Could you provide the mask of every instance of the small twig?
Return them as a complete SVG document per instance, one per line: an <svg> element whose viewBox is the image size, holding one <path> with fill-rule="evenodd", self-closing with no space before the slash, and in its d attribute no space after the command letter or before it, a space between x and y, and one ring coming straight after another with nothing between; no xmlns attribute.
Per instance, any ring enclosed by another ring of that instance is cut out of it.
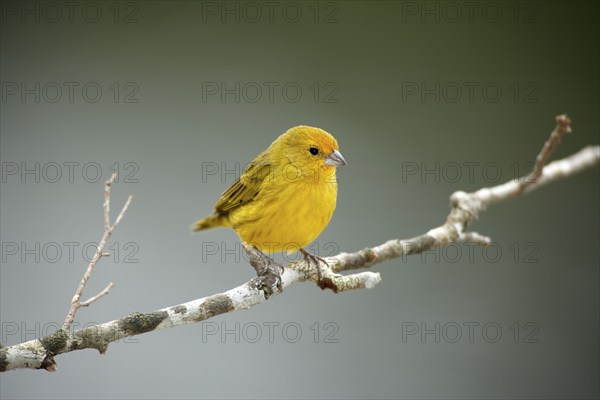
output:
<svg viewBox="0 0 600 400"><path fill-rule="evenodd" d="M465 232L458 238L457 242L474 243L478 244L484 247L490 245L491 243L491 238L488 237L480 234L476 232Z"/></svg>
<svg viewBox="0 0 600 400"><path fill-rule="evenodd" d="M85 301L81 302L80 303L80 307L86 307L88 306L95 301L104 296L108 294L110 290L114 285L114 283L110 282L105 289L104 289L100 292L94 296Z"/></svg>
<svg viewBox="0 0 600 400"><path fill-rule="evenodd" d="M82 303L80 300L86 285L99 259L106 255L103 250L112 233L128 210L132 198L131 194L128 198L125 204L116 219L113 225L110 224L110 201L111 185L116 181L116 173L113 173L110 179L105 182L104 191L104 202L103 206L104 212L104 233L98 245L96 252L83 276L71 302L71 306L63 324L63 329L68 331L74 320L75 315L79 308L88 306L92 303L108 293L113 284L109 284L103 291Z"/></svg>
<svg viewBox="0 0 600 400"><path fill-rule="evenodd" d="M121 211L118 215L114 223L111 228L111 233L118 225L124 216L127 211L132 200L132 196L130 195L129 195L124 206Z"/></svg>
<svg viewBox="0 0 600 400"><path fill-rule="evenodd" d="M563 136L567 133L571 133L572 131L570 125L572 120L565 114L556 116L556 126L545 143L537 157L532 172L525 179L521 180L519 190L521 192L531 185L538 182L542 174L543 169L550 157L554 152L557 146L560 142Z"/></svg>
<svg viewBox="0 0 600 400"><path fill-rule="evenodd" d="M103 205L104 213L104 229L105 231L109 230L110 226L110 197L112 184L115 182L117 176L116 173L113 173L108 181L105 182L104 189L104 201Z"/></svg>

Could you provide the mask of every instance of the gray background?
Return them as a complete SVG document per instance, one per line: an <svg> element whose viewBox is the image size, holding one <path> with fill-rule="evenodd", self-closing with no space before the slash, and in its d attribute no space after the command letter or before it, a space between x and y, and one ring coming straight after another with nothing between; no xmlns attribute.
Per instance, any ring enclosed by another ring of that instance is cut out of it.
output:
<svg viewBox="0 0 600 400"><path fill-rule="evenodd" d="M100 166L102 181L117 167L123 179L112 189L114 214L129 194L135 196L129 212L113 236L112 256L101 261L85 292L92 296L110 281L117 283L110 295L76 315L78 326L115 319L136 311L150 311L232 288L253 276L239 254L206 254L207 244L234 249L239 241L234 231L222 229L191 236L189 224L207 214L236 174L202 176L213 165L231 170L248 162L282 132L297 123L323 127L336 136L349 165L340 171L337 213L314 247L321 254L355 250L393 238L409 238L442 223L448 212L448 197L454 190L472 190L513 179L517 170L524 174L553 127L555 115L566 112L573 118L574 134L565 138L553 158L564 157L598 141L599 6L597 2L479 2L471 15L464 3L416 2L345 2L323 3L303 2L277 3L271 18L264 3L226 3L240 14L219 14L222 2L145 2L120 4L116 18L114 2L76 2L72 21L65 6L53 9L33 1L25 17L3 8L1 35L1 157L4 173L17 164L20 173L5 176L1 184L1 305L2 341L12 344L54 331L61 323L85 266L81 248L102 236L102 186L92 166ZM494 238L495 247L488 253L464 245L375 266L384 279L375 289L336 294L300 283L262 305L195 325L148 334L112 345L105 357L90 349L59 356L57 373L24 370L1 374L1 398L258 398L524 398L597 398L599 394L598 168L488 209L471 228ZM240 98L205 93L212 81L231 89L240 82ZM39 96L12 94L13 84L34 88L40 82ZM405 90L422 84L440 94L411 95ZM436 330L440 334L408 335L408 327ZM22 166L32 169L37 161L41 177L20 174ZM206 335L211 329L238 331L239 343L234 335ZM84 84L100 86L103 95L94 103L94 87L82 94ZM64 81L77 83L71 102ZM72 183L68 179L68 162L76 162ZM73 259L69 259L67 242L76 242ZM268 97L268 81L276 85L272 102ZM275 324L272 344L268 337L270 323ZM474 324L474 337L469 341L469 323ZM440 175L420 173L437 167ZM63 176L54 180L58 163ZM255 22L256 4L263 14ZM255 86L265 89L256 99ZM467 85L476 87L470 99ZM471 177L466 162L475 165ZM303 91L296 101L295 86ZM407 175L416 165L419 174Z"/></svg>

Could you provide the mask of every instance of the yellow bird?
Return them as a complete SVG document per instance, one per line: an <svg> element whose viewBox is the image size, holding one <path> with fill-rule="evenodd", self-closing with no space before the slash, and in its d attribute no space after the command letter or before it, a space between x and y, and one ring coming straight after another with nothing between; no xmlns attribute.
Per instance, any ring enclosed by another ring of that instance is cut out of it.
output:
<svg viewBox="0 0 600 400"><path fill-rule="evenodd" d="M280 136L263 152L256 157L246 168L243 173L221 197L215 205L213 214L196 222L193 226L193 232L221 226L233 228L243 241L266 253L301 251L305 257L317 258L302 249L316 239L328 224L336 208L337 192L336 167L346 165L346 161L340 152L336 139L329 133L319 128L301 125L291 128Z"/></svg>

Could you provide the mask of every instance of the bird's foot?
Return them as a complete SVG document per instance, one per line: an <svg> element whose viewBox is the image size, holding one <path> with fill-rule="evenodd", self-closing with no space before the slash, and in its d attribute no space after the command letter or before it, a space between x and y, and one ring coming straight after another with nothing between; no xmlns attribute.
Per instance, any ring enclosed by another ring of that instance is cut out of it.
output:
<svg viewBox="0 0 600 400"><path fill-rule="evenodd" d="M264 291L265 300L275 293L275 288L280 294L282 291L282 280L281 276L283 268L284 267L274 262L273 266L269 265L265 269L260 275L255 278L257 283L257 289Z"/></svg>
<svg viewBox="0 0 600 400"><path fill-rule="evenodd" d="M257 277L252 280L256 288L264 292L265 299L268 299L276 290L281 293L282 291L282 280L281 276L284 271L284 267L276 262L261 251L256 248L245 243L243 243L244 248L249 256L249 261L257 273Z"/></svg>
<svg viewBox="0 0 600 400"><path fill-rule="evenodd" d="M317 275L318 285L321 289L331 288L331 285L322 278L320 263L322 263L330 267L326 260L320 257L310 253L300 247L299 251L303 254L304 259L308 264L312 264L316 266L317 271Z"/></svg>

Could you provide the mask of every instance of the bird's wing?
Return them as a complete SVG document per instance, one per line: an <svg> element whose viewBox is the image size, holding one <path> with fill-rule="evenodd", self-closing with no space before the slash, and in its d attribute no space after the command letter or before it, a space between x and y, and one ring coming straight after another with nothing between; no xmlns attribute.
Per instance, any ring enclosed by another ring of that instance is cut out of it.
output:
<svg viewBox="0 0 600 400"><path fill-rule="evenodd" d="M271 170L271 165L263 160L263 157L256 157L258 158L249 164L242 175L233 183L231 187L224 192L215 206L215 211L219 214L224 214L253 200L259 193L264 182Z"/></svg>

